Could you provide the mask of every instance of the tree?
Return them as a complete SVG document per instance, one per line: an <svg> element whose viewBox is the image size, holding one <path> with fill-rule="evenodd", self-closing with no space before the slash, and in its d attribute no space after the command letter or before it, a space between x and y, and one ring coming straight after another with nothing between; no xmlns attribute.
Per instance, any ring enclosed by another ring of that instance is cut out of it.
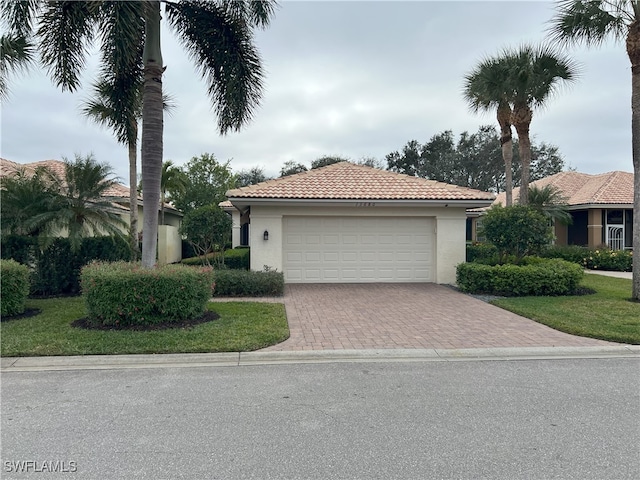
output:
<svg viewBox="0 0 640 480"><path fill-rule="evenodd" d="M572 218L565 200L558 188L552 185L546 185L540 188L534 185L530 187L529 196L529 206L542 213L552 221L556 221L562 224L567 225L572 223Z"/></svg>
<svg viewBox="0 0 640 480"><path fill-rule="evenodd" d="M556 14L552 20L550 32L552 39L562 45L578 44L583 43L589 46L599 46L610 36L617 41L624 41L631 66L632 91L631 96L632 154L634 170L633 246L633 263L632 298L640 302L640 229L640 6L636 0L622 0L614 2L602 0L565 0L557 3Z"/></svg>
<svg viewBox="0 0 640 480"><path fill-rule="evenodd" d="M215 256L216 263L220 265L224 263L224 253L225 245L230 241L231 237L232 221L229 215L216 205L206 205L192 210L184 216L180 229L180 233L185 236L194 249L198 256L208 265L210 264L207 254L211 252L218 252L219 254Z"/></svg>
<svg viewBox="0 0 640 480"><path fill-rule="evenodd" d="M183 167L182 171L186 180L186 188L182 190L168 189L174 205L185 214L194 209L207 205L216 205L226 199L226 191L235 187L237 180L230 168L230 161L219 163L213 154L206 153L193 158Z"/></svg>
<svg viewBox="0 0 640 480"><path fill-rule="evenodd" d="M295 174L304 172L308 170L304 164L298 163L292 160L288 160L290 161L285 162L282 167L280 173L280 177L283 177Z"/></svg>
<svg viewBox="0 0 640 480"><path fill-rule="evenodd" d="M358 165L362 165L383 170L388 168L386 160L383 160L372 157L363 156L358 160L353 163Z"/></svg>
<svg viewBox="0 0 640 480"><path fill-rule="evenodd" d="M496 110L497 120L500 127L500 141L505 174L505 189L507 206L511 206L513 202L512 195L513 184L512 175L513 147L511 122L512 110L506 86L508 74L505 64L496 58L489 58L484 60L469 74L465 76L464 96L473 112Z"/></svg>
<svg viewBox="0 0 640 480"><path fill-rule="evenodd" d="M259 167L253 167L248 170L242 170L236 174L236 188L252 185L266 181L270 179L264 172L263 168Z"/></svg>
<svg viewBox="0 0 640 480"><path fill-rule="evenodd" d="M520 161L521 165L521 183L519 203L523 205L527 205L530 179L531 143L529 132L534 109L543 107L557 89L561 82L570 82L576 80L577 70L573 62L567 57L551 47L546 45L538 46L523 45L517 49L505 49L501 54L498 61L504 63L508 71L507 90L509 101L512 105L512 122L518 135Z"/></svg>
<svg viewBox="0 0 640 480"><path fill-rule="evenodd" d="M506 176L501 153L500 137L493 126L485 125L479 127L478 131L472 134L463 131L457 141L451 131L442 132L431 137L430 141L422 145L414 140L407 142L400 155L397 151L387 155L389 170L471 188L498 193L506 189ZM542 143L532 145L531 175L534 180L563 171L564 161L556 146ZM511 174L513 185L519 186L521 171L520 162L514 161L512 165ZM520 158L516 152L514 160ZM517 139L513 144L517 145Z"/></svg>
<svg viewBox="0 0 640 480"><path fill-rule="evenodd" d="M120 215L122 211L115 206L105 193L117 184L111 167L104 163L99 163L91 154L84 157L76 155L73 161L64 158L64 179L55 177L55 195L49 203L48 208L32 217L27 224L33 229L42 232L40 237L45 247L54 240L54 234L61 233L67 234L73 251L78 251L84 237L106 234L122 238L127 225Z"/></svg>
<svg viewBox="0 0 640 480"><path fill-rule="evenodd" d="M159 203L162 161L163 115L162 75L164 70L160 43L161 1L101 2L81 1L46 2L39 0L21 2L3 2L2 17L9 28L9 34L23 37L28 41L34 39L44 65L56 85L73 92L80 86L80 74L84 69L90 44L98 43L103 70L120 75L139 60L140 51L144 75L142 121L142 175L145 211L155 211ZM208 86L208 93L218 120L220 134L239 129L251 119L261 97L263 73L259 55L253 43L253 28L268 26L276 6L273 0L219 0L200 2L184 0L164 3L164 17L197 65ZM158 220L157 215L145 215L142 261L144 267L151 268L155 265Z"/></svg>
<svg viewBox="0 0 640 480"><path fill-rule="evenodd" d="M33 45L23 36L18 34L0 36L0 100L8 98L9 91L8 76L27 70L34 62L33 57Z"/></svg>
<svg viewBox="0 0 640 480"><path fill-rule="evenodd" d="M181 169L175 166L171 160L169 160L163 163L161 178L161 198L160 202L161 220L161 224L165 225L164 216L165 204L171 195L169 192L171 192L183 194L186 190L188 182L187 177Z"/></svg>
<svg viewBox="0 0 640 480"><path fill-rule="evenodd" d="M500 262L504 261L507 255L515 256L515 263L519 263L524 256L539 253L553 238L547 217L540 212L530 206L518 205L507 207L496 205L489 209L482 219L481 233L489 242L497 247L500 254Z"/></svg>
<svg viewBox="0 0 640 480"><path fill-rule="evenodd" d="M32 224L32 219L38 215L51 209L56 202L57 197L60 193L58 188L60 182L47 167L37 167L34 173L30 175L23 167L14 174L2 177L0 181L0 218L2 235L13 234L37 237L44 233L38 225Z"/></svg>
<svg viewBox="0 0 640 480"><path fill-rule="evenodd" d="M323 156L311 162L311 169L319 168L340 162L349 161L349 159L338 156Z"/></svg>

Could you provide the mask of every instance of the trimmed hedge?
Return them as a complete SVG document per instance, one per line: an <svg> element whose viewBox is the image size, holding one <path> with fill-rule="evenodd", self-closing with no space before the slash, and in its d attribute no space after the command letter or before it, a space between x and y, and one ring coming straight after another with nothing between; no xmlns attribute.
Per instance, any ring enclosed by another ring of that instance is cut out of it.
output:
<svg viewBox="0 0 640 480"><path fill-rule="evenodd" d="M548 258L559 258L579 264L585 268L594 270L617 271L632 271L632 252L628 250L612 250L608 248L588 249L590 248L579 246L550 246L542 252L541 256Z"/></svg>
<svg viewBox="0 0 640 480"><path fill-rule="evenodd" d="M494 245L487 243L476 243L466 244L466 262L472 262L482 260L487 260L498 259L499 255L498 249Z"/></svg>
<svg viewBox="0 0 640 480"><path fill-rule="evenodd" d="M262 271L226 270L215 270L215 279L216 285L215 296L279 296L283 295L284 287L284 277L281 272L271 271Z"/></svg>
<svg viewBox="0 0 640 480"><path fill-rule="evenodd" d="M207 303L212 295L214 276L211 268L196 268L180 265L167 265L150 269L143 269L139 263L116 262L112 263L101 263L95 262L84 267L81 274L82 292L87 308L89 323L96 326L116 326L143 325L184 320L201 316L205 311Z"/></svg>
<svg viewBox="0 0 640 480"><path fill-rule="evenodd" d="M250 266L250 249L247 247L236 247L235 249L225 250L224 255L224 267L231 269L249 270ZM200 257L184 258L181 263L188 265L203 265L203 260ZM211 253L206 255L211 263L215 263L215 257L220 253Z"/></svg>
<svg viewBox="0 0 640 480"><path fill-rule="evenodd" d="M83 239L79 251L73 253L68 238L58 238L45 250L40 249L35 238L10 235L2 238L1 247L2 258L10 258L29 266L31 273L31 281L30 294L47 296L65 294L80 294L80 272L82 267L94 260L109 261L129 260L131 255L130 249L126 239L114 237L88 237Z"/></svg>
<svg viewBox="0 0 640 480"><path fill-rule="evenodd" d="M29 279L30 273L28 267L13 260L0 260L0 270L1 288L0 286L1 305L0 312L2 316L9 316L21 314L25 311L25 303L29 293Z"/></svg>
<svg viewBox="0 0 640 480"><path fill-rule="evenodd" d="M569 295L575 293L584 274L583 270L579 265L559 259L536 259L532 258L526 260L524 265L517 265L509 264L492 266L475 263L464 263L457 266L457 283L461 291L471 293L482 293L506 296L546 296Z"/></svg>

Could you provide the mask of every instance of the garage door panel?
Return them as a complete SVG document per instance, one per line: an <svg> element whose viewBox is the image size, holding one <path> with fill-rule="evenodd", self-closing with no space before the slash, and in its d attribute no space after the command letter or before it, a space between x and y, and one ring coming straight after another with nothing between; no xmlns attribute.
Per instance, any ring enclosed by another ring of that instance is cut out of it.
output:
<svg viewBox="0 0 640 480"><path fill-rule="evenodd" d="M433 253L433 220L425 217L284 217L284 266L285 280L292 283L307 282L399 282L432 281Z"/></svg>

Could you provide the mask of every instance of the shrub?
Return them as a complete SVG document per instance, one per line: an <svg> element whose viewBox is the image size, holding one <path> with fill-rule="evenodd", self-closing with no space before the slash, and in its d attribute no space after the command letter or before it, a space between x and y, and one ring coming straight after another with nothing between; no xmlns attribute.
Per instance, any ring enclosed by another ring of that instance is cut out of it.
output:
<svg viewBox="0 0 640 480"><path fill-rule="evenodd" d="M57 238L46 249L41 250L35 238L10 235L2 238L1 252L3 258L11 258L28 266L31 270L31 282L30 295L39 295L79 294L80 290L80 271L83 266L94 260L108 261L129 260L130 256L130 250L126 239L115 237L90 237L83 239L79 251L72 252L70 241L65 238Z"/></svg>
<svg viewBox="0 0 640 480"><path fill-rule="evenodd" d="M233 269L248 270L250 267L250 249L247 247L237 247L234 249L224 251L224 268ZM216 263L216 258L219 254L219 252L214 253L210 253L205 256L207 258L200 257L184 258L181 263L188 265L206 265L208 260L209 264Z"/></svg>
<svg viewBox="0 0 640 480"><path fill-rule="evenodd" d="M213 273L211 268L195 268L182 265L167 265L150 269L143 269L139 263L116 262L114 263L92 263L82 269L82 293L87 307L89 323L98 326L126 326L140 324L145 325L164 322L179 321L198 317L205 312L207 301L212 297L213 281Z"/></svg>
<svg viewBox="0 0 640 480"><path fill-rule="evenodd" d="M633 257L631 251L621 250L597 249L589 252L583 259L583 266L588 269L599 270L622 271L631 271Z"/></svg>
<svg viewBox="0 0 640 480"><path fill-rule="evenodd" d="M30 273L28 267L13 260L0 260L0 277L1 285L0 289L1 303L1 307L0 312L2 316L8 316L17 315L23 313L25 309L25 304L29 291L29 277Z"/></svg>
<svg viewBox="0 0 640 480"><path fill-rule="evenodd" d="M284 277L281 272L271 271L255 272L257 271L231 270L217 270L215 273L216 286L215 295L220 296L282 296L284 289Z"/></svg>
<svg viewBox="0 0 640 480"><path fill-rule="evenodd" d="M545 248L539 255L546 258L558 258L575 263L583 264L585 257L587 257L591 250L587 247L574 245L564 246L551 245Z"/></svg>
<svg viewBox="0 0 640 480"><path fill-rule="evenodd" d="M560 259L540 259L533 258L525 260L524 265L515 265L511 264L490 266L476 263L465 263L457 266L457 282L460 289L465 292L472 293L484 293L508 296L544 296L569 295L575 292L583 276L583 271L580 266Z"/></svg>
<svg viewBox="0 0 640 480"><path fill-rule="evenodd" d="M204 256L208 253L221 250L223 251L231 235L232 225L232 221L229 215L218 206L213 204L197 208L188 212L183 218L180 228L180 234L185 236L198 256L203 256L206 263L210 260ZM214 259L219 259L219 257L214 257Z"/></svg>
<svg viewBox="0 0 640 480"><path fill-rule="evenodd" d="M486 243L474 243L476 242L466 245L466 262L473 262L478 260L491 259L499 255L498 249L494 245Z"/></svg>
<svg viewBox="0 0 640 480"><path fill-rule="evenodd" d="M516 264L523 256L536 254L542 250L553 238L549 222L545 215L531 207L518 205L507 207L498 205L489 209L482 220L482 233L490 243L496 246L501 257L508 255L516 256Z"/></svg>

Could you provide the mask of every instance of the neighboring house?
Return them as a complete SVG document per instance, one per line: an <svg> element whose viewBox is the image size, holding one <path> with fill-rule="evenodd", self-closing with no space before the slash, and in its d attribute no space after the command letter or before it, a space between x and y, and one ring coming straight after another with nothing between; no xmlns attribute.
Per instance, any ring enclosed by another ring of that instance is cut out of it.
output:
<svg viewBox="0 0 640 480"><path fill-rule="evenodd" d="M164 226L159 225L158 232L158 264L179 262L182 257L182 241L178 232L183 214L168 204L165 204L164 213ZM0 158L0 177L11 174L21 169L25 169L27 173L32 172L38 167L46 167L64 181L65 171L64 162L57 160L40 161L26 164L21 164ZM106 191L106 198L111 200L115 210L119 211L122 218L128 226L123 229L123 233L127 233L130 220L130 189L123 184L117 184ZM143 198L138 194L138 231L141 232L144 224ZM160 224L160 209L158 205L158 220ZM58 236L66 236L65 232L59 232Z"/></svg>
<svg viewBox="0 0 640 480"><path fill-rule="evenodd" d="M345 162L340 162L329 166L228 191L228 200L220 205L233 216L233 246L247 244L251 246L251 270L262 270L266 267L284 272L285 281L289 283L428 282L448 284L455 283L456 265L465 261L465 233L466 209L489 206L494 198L493 194Z"/></svg>
<svg viewBox="0 0 640 480"><path fill-rule="evenodd" d="M48 160L29 163L25 164L21 164L0 158L0 177L11 174L20 169L24 168L27 173L32 172L38 167L45 167L52 171L60 178L64 180L64 162L57 160ZM122 218L129 224L129 216L130 192L128 187L122 184L118 184L107 190L106 194L107 198L112 199L115 208L122 210ZM179 228L183 214L168 204L165 204L165 224L174 226ZM138 194L138 227L141 231L144 219L144 214L142 206L142 196Z"/></svg>
<svg viewBox="0 0 640 480"><path fill-rule="evenodd" d="M606 245L613 249L632 249L633 197L633 173L617 171L594 175L568 171L549 176L531 183L531 185L540 188L550 185L554 186L564 198L574 222L569 225L555 224L556 245L580 245L594 248ZM477 240L477 223L482 211L477 209L469 212L470 224L468 239ZM505 194L501 192L493 203L505 205ZM513 198L517 199L519 195L519 187L513 191Z"/></svg>

